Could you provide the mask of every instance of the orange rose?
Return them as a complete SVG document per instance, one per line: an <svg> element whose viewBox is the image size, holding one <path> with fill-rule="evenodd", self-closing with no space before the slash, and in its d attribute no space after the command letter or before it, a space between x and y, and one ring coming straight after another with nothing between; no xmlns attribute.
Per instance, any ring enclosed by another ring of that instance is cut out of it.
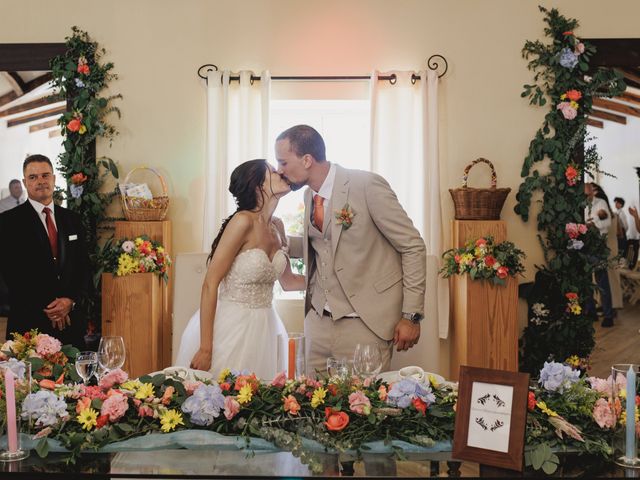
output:
<svg viewBox="0 0 640 480"><path fill-rule="evenodd" d="M576 101L576 102L582 98L582 95L580 91L573 89L566 92L566 95L569 100Z"/></svg>
<svg viewBox="0 0 640 480"><path fill-rule="evenodd" d="M488 267L493 267L493 266L496 262L496 258L490 255L487 255L484 260L485 265Z"/></svg>
<svg viewBox="0 0 640 480"><path fill-rule="evenodd" d="M528 410L532 412L533 412L536 406L537 401L536 400L535 395L534 393L530 391L528 394Z"/></svg>
<svg viewBox="0 0 640 480"><path fill-rule="evenodd" d="M498 278L503 279L507 277L508 275L509 270L508 267L502 266L497 269L497 274Z"/></svg>
<svg viewBox="0 0 640 480"><path fill-rule="evenodd" d="M565 294L567 295L565 295L568 300L576 300L578 297L577 293L571 292L567 293Z"/></svg>
<svg viewBox="0 0 640 480"><path fill-rule="evenodd" d="M327 389L330 394L334 396L337 395L338 391L337 385L333 384L329 384L328 386L327 384Z"/></svg>
<svg viewBox="0 0 640 480"><path fill-rule="evenodd" d="M573 31L566 31L562 33L564 34L562 35L566 36L570 36L574 35Z"/></svg>
<svg viewBox="0 0 640 480"><path fill-rule="evenodd" d="M76 413L80 413L85 410L91 407L91 399L88 397L83 397L78 400L78 401L76 405Z"/></svg>
<svg viewBox="0 0 640 480"><path fill-rule="evenodd" d="M345 412L335 411L328 407L325 410L326 420L324 423L329 431L342 431L349 423L349 416Z"/></svg>
<svg viewBox="0 0 640 480"><path fill-rule="evenodd" d="M414 398L412 401L413 406L424 416L426 415L427 404L422 400L419 398Z"/></svg>
<svg viewBox="0 0 640 480"><path fill-rule="evenodd" d="M53 390L54 390L56 385L54 381L49 379L44 379L39 382L39 386L44 389Z"/></svg>
<svg viewBox="0 0 640 480"><path fill-rule="evenodd" d="M102 428L103 427L109 423L109 419L108 415L101 415L97 417L96 424L96 429Z"/></svg>
<svg viewBox="0 0 640 480"><path fill-rule="evenodd" d="M81 124L80 120L76 118L73 118L67 125L67 129L72 132L77 132L80 130Z"/></svg>
<svg viewBox="0 0 640 480"><path fill-rule="evenodd" d="M86 64L79 64L77 68L77 72L83 74L89 74L90 70L89 66Z"/></svg>
<svg viewBox="0 0 640 480"><path fill-rule="evenodd" d="M487 242L486 239L482 238L479 238L475 243L476 247L481 247L485 246Z"/></svg>
<svg viewBox="0 0 640 480"><path fill-rule="evenodd" d="M84 173L80 172L71 176L71 182L76 185L82 184L83 183L87 180L87 176Z"/></svg>
<svg viewBox="0 0 640 480"><path fill-rule="evenodd" d="M293 395L288 395L288 396L284 398L284 408L285 412L289 412L292 415L297 415L301 407L300 406L296 399Z"/></svg>
<svg viewBox="0 0 640 480"><path fill-rule="evenodd" d="M222 391L229 391L231 389L231 385L227 382L224 382L219 385Z"/></svg>

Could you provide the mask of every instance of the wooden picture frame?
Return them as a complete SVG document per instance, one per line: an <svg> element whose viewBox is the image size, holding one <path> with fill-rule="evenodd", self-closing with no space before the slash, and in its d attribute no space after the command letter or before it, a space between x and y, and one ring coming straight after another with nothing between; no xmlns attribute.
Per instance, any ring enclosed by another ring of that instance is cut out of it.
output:
<svg viewBox="0 0 640 480"><path fill-rule="evenodd" d="M457 460L465 460L518 471L523 470L524 444L526 423L529 374L466 366L460 366L459 386L452 457Z"/></svg>

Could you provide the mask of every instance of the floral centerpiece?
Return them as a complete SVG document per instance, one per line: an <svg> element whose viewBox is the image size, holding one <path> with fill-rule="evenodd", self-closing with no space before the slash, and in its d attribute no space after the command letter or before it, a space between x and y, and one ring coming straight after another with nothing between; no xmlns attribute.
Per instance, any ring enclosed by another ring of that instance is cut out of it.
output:
<svg viewBox="0 0 640 480"><path fill-rule="evenodd" d="M162 277L166 283L168 280L168 269L172 263L171 258L160 243L152 240L148 236L142 235L132 240L127 238L121 239L115 242L111 241L107 242L101 254L103 261L103 267L101 271L112 273L117 276L123 276L135 273L155 273Z"/></svg>
<svg viewBox="0 0 640 480"><path fill-rule="evenodd" d="M443 253L444 265L440 272L445 278L457 274L469 274L472 279L482 279L491 280L494 284L505 285L507 276L515 276L525 271L522 261L526 255L511 242L506 241L495 245L492 236L486 236L466 243L463 248L451 249Z"/></svg>

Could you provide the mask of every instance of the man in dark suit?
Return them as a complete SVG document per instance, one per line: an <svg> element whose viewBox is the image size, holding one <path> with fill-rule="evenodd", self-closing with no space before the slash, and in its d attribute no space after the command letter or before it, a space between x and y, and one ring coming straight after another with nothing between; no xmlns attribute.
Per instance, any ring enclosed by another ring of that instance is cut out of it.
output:
<svg viewBox="0 0 640 480"><path fill-rule="evenodd" d="M0 270L8 286L10 311L7 328L7 339L13 331L21 333L34 328L57 338L64 344L71 344L83 349L86 324L75 304L87 295L90 276L90 268L81 219L77 213L53 204L55 177L50 159L42 155L31 155L24 161L23 168L24 177L23 182L28 192L28 201L0 215Z"/></svg>

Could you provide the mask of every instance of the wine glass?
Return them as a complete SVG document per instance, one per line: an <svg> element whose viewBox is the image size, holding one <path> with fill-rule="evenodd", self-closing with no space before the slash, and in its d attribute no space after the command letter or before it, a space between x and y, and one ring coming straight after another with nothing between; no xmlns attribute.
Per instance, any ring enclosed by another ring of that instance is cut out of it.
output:
<svg viewBox="0 0 640 480"><path fill-rule="evenodd" d="M85 351L79 353L76 358L75 365L76 371L81 378L83 379L83 383L86 385L89 380L96 372L98 364L98 353L91 351Z"/></svg>
<svg viewBox="0 0 640 480"><path fill-rule="evenodd" d="M347 362L345 358L341 358L329 357L327 360L327 370L329 377L338 377L342 379L346 379L348 375L348 369Z"/></svg>
<svg viewBox="0 0 640 480"><path fill-rule="evenodd" d="M121 336L103 336L100 341L98 351L98 361L101 368L107 371L120 368L124 365L126 354L124 341Z"/></svg>
<svg viewBox="0 0 640 480"><path fill-rule="evenodd" d="M377 343L357 343L354 354L354 368L357 374L365 378L374 376L381 372L382 364L382 355L380 347Z"/></svg>

